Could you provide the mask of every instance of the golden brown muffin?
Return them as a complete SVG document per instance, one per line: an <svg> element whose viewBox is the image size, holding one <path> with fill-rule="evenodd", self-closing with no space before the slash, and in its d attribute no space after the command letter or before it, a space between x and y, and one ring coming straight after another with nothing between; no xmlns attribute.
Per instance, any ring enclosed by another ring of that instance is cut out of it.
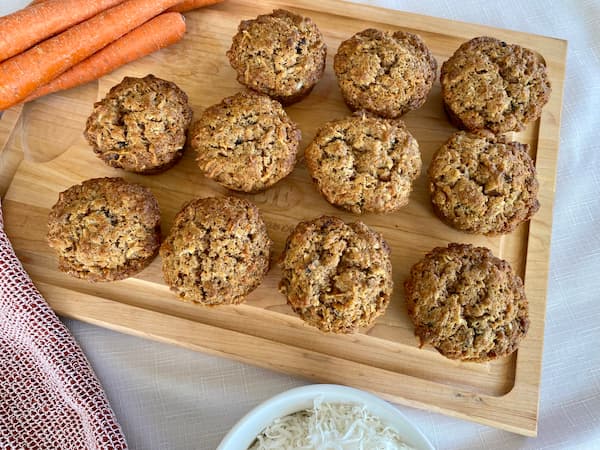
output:
<svg viewBox="0 0 600 450"><path fill-rule="evenodd" d="M192 118L192 110L188 103L187 95L173 83L148 74L145 78L126 77L109 91L105 98L94 105L94 109L87 121L84 135L98 157L111 167L123 169L127 171L144 174L154 174L167 169L176 163L182 155L186 137L186 133Z"/></svg>
<svg viewBox="0 0 600 450"><path fill-rule="evenodd" d="M379 315L383 314L390 300L393 288L390 248L379 233L372 231L362 222L346 224L339 218L323 216L316 219L299 223L288 238L280 263L283 274L279 287L294 311L307 323L325 332L344 333L352 333L363 327L369 327Z"/></svg>
<svg viewBox="0 0 600 450"><path fill-rule="evenodd" d="M457 51L442 65L441 76L442 95L446 111L451 121L460 128L472 131L487 129L495 133L522 130L526 124L538 119L543 106L547 103L551 92L551 86L547 74L545 61L531 50L490 37L477 37L461 45Z"/></svg>
<svg viewBox="0 0 600 450"><path fill-rule="evenodd" d="M415 333L420 339L421 345L430 344L446 357L465 361L482 362L506 356L515 351L526 334L529 326L528 305L522 282L507 262L494 256L489 249L465 244L452 243L445 247L435 248L411 269L410 275L404 284L409 315L415 326Z"/></svg>
<svg viewBox="0 0 600 450"><path fill-rule="evenodd" d="M396 118L409 111L419 108L424 104L436 77L437 65L436 61L420 37L415 34L399 31L393 33L374 29L367 29L342 42L334 58L334 70L344 99L351 110L362 109L383 117Z"/></svg>
<svg viewBox="0 0 600 450"><path fill-rule="evenodd" d="M172 228L162 245L160 250L164 280L183 301L206 305L237 304L243 302L247 294L258 286L269 269L271 242L257 207L249 201L233 197L201 198L186 203L176 217Z"/></svg>
<svg viewBox="0 0 600 450"><path fill-rule="evenodd" d="M421 160L418 144L400 119L387 119L371 116L364 112L359 112L351 116L327 123L318 132L315 138L305 151L305 157L308 168L318 189L330 203L357 214L365 212L393 212L407 205L413 182L421 172Z"/></svg>
<svg viewBox="0 0 600 450"><path fill-rule="evenodd" d="M231 47L227 53L231 66L236 70L238 82L256 91L270 96L285 105L297 102L309 94L324 72L327 48L321 33L312 20L282 9L278 9L267 15L259 15L256 19L242 21L238 28L238 33L234 36Z"/></svg>
<svg viewBox="0 0 600 450"><path fill-rule="evenodd" d="M198 164L204 175L233 190L251 193L258 192L268 188L289 174L295 167L297 148L302 135L295 123L291 121L280 104L267 96L249 91L240 93L225 99L219 104L209 107L192 127L189 134L189 145L196 151Z"/></svg>
<svg viewBox="0 0 600 450"><path fill-rule="evenodd" d="M511 232L521 223L530 219L539 210L539 203L537 199L538 185L534 163L527 153L528 146L517 142L512 142L503 137L497 137L488 131L475 134L457 131L434 155L428 172L429 178L429 189L434 210L441 219L453 227L466 232L491 235Z"/></svg>
<svg viewBox="0 0 600 450"><path fill-rule="evenodd" d="M47 240L58 256L60 270L73 276L91 281L111 281L124 279L142 270L153 260L157 253L160 243L160 213L158 203L150 190L140 185L127 182L121 178L98 178L85 181L60 193L58 201L52 208L49 216Z"/></svg>

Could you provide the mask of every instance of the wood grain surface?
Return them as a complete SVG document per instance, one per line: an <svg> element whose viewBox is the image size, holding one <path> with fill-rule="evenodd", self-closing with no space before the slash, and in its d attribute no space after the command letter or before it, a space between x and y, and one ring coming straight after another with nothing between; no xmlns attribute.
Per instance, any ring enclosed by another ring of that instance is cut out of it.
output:
<svg viewBox="0 0 600 450"><path fill-rule="evenodd" d="M345 384L376 392L390 401L441 412L527 435L536 435L554 188L567 43L561 40L335 1L269 1L229 0L221 4L187 14L188 33L182 42L120 69L94 83L40 99L24 106L20 119L18 108L5 112L0 123L0 180L6 230L20 259L47 300L58 313L109 328L228 357L321 381ZM274 260L278 257L288 234L299 221L325 214L337 215L347 221L360 220L382 233L391 246L395 289L389 309L371 329L351 336L325 335L306 325L292 313L277 288L281 272L275 264L261 286L250 295L245 305L207 309L179 302L162 281L159 258L134 278L114 283L86 283L58 272L56 258L45 242L47 215L59 192L90 177L117 176L151 187L161 206L163 233L167 232L179 207L190 198L228 194L225 189L200 175L190 151L179 164L161 175L143 176L108 168L93 153L81 135L93 103L125 76L143 76L150 73L177 83L189 96L196 116L205 108L241 90L225 55L239 22L281 6L311 17L323 32L329 49L325 75L308 98L286 109L303 131L301 150L310 142L321 123L350 114L341 98L332 69L333 56L340 42L365 28L402 29L420 34L441 65L462 42L475 36L490 35L534 49L545 57L554 91L540 119L514 138L529 144L539 174L541 209L531 222L521 226L511 235L500 237L471 236L449 228L434 216L426 189L425 173L433 153L454 131L442 110L439 80L435 84L424 108L408 113L403 119L420 144L424 167L408 206L393 214L356 216L331 207L316 191L301 159L291 175L264 193L243 196L259 205L274 243ZM428 347L420 349L407 315L402 286L411 266L433 247L451 242L466 242L489 247L497 256L507 259L524 280L530 306L531 328L518 353L498 361L482 364L450 361Z"/></svg>

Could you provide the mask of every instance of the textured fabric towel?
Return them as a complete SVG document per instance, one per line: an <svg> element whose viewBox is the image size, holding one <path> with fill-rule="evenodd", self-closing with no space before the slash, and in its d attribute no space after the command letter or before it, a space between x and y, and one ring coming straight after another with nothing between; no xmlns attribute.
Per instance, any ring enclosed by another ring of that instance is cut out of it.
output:
<svg viewBox="0 0 600 450"><path fill-rule="evenodd" d="M100 384L82 351L71 335L40 294L18 260L4 231L0 204L0 449L111 449L118 450L128 448L124 436Z"/></svg>

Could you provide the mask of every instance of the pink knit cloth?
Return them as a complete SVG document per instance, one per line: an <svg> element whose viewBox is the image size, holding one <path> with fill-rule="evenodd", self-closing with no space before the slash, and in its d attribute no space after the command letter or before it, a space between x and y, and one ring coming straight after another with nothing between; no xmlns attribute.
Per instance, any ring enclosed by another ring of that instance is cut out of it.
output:
<svg viewBox="0 0 600 450"><path fill-rule="evenodd" d="M100 384L80 347L40 294L18 260L4 231L0 204L0 450L67 449L127 449L124 436Z"/></svg>

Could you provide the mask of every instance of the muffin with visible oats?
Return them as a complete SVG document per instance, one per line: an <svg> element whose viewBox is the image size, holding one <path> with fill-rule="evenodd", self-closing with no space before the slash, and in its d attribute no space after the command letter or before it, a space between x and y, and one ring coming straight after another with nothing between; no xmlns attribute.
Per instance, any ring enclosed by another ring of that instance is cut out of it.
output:
<svg viewBox="0 0 600 450"><path fill-rule="evenodd" d="M238 32L233 38L231 47L227 53L230 64L237 73L237 81L253 90L270 96L286 106L300 100L309 94L324 73L327 48L321 33L312 20L282 9L276 9L271 14L259 15L256 19L242 21L238 28Z"/></svg>
<svg viewBox="0 0 600 450"><path fill-rule="evenodd" d="M119 280L129 277L145 268L157 254L160 243L160 213L157 200L149 189L137 184L130 183L120 178L98 178L85 181L60 193L58 201L52 208L49 216L47 240L58 256L60 270L72 276L92 281L110 281Z"/></svg>
<svg viewBox="0 0 600 450"><path fill-rule="evenodd" d="M483 362L507 356L516 350L527 333L529 326L528 304L522 281L507 262L494 256L489 249L465 244L452 243L445 247L435 248L411 269L409 277L404 284L409 315L415 326L415 332L422 344L430 344L448 358L466 361Z"/></svg>
<svg viewBox="0 0 600 450"><path fill-rule="evenodd" d="M258 286L269 269L271 242L257 207L247 200L234 197L212 197L197 199L186 203L176 217L172 228L162 244L160 251L163 275L166 283L183 301L209 306L242 303L246 296Z"/></svg>
<svg viewBox="0 0 600 450"><path fill-rule="evenodd" d="M530 219L539 209L539 203L537 199L538 185L534 163L528 154L528 146L488 132L470 133L460 131L454 134L434 155L428 172L429 180L429 190L434 210L442 220L457 229L468 232L491 235L509 233L515 230L518 225Z"/></svg>
<svg viewBox="0 0 600 450"><path fill-rule="evenodd" d="M472 131L486 129L496 133L521 130L529 123L538 119L544 105L548 102L551 92L551 86L547 73L546 64L541 56L526 48L490 37L477 37L461 45L451 57L443 63L440 78L444 105L451 122L460 128Z"/></svg>
<svg viewBox="0 0 600 450"><path fill-rule="evenodd" d="M401 31L391 32L374 29L367 29L342 42L334 58L334 69L343 98L351 110L365 110L382 117L397 118L409 111L420 108L425 102L436 76L437 62L419 35Z"/></svg>
<svg viewBox="0 0 600 450"><path fill-rule="evenodd" d="M315 184L328 201L334 205L357 214L368 212L378 212L383 213L396 211L407 204L414 180L419 176L421 169L421 159L418 144L400 119L387 119L374 116L361 111L351 116L326 123L318 132L312 143L305 149L305 160Z"/></svg>
<svg viewBox="0 0 600 450"><path fill-rule="evenodd" d="M308 324L325 332L342 333L352 333L361 328L371 326L376 318L385 312L391 297L393 287L390 248L381 235L360 222L347 224L337 217L322 216L316 219L299 223L288 238L280 261L282 276L279 288L294 311Z"/></svg>
<svg viewBox="0 0 600 450"><path fill-rule="evenodd" d="M188 141L190 146L196 152L198 166L205 175L229 189L242 192L253 193L265 190L285 177L292 171L296 163L296 155L301 133L296 124L291 120L278 102L258 93L250 91L236 94L205 110L198 121L190 129Z"/></svg>
<svg viewBox="0 0 600 450"><path fill-rule="evenodd" d="M95 154L109 166L141 174L154 174L166 170L175 164L182 156L188 128L192 118L192 111L186 94L174 83L158 78L153 75L148 75L143 78L126 77L109 91L105 98L95 104L92 114L88 118L84 134Z"/></svg>

